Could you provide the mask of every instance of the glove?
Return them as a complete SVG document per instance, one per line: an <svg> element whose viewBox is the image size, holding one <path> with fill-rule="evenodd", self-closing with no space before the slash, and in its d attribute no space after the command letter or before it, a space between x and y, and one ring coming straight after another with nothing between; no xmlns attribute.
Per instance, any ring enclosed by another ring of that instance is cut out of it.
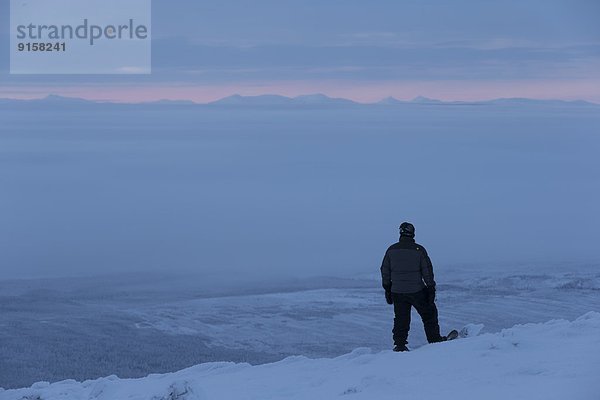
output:
<svg viewBox="0 0 600 400"><path fill-rule="evenodd" d="M393 301L392 294L391 290L386 290L385 292L385 296L387 304L393 304Z"/></svg>
<svg viewBox="0 0 600 400"><path fill-rule="evenodd" d="M427 288L428 301L431 305L435 304L436 290L435 286L432 286Z"/></svg>
<svg viewBox="0 0 600 400"><path fill-rule="evenodd" d="M393 300L391 290L391 283L385 284L384 282L382 285L385 291L385 296L387 304L393 304Z"/></svg>

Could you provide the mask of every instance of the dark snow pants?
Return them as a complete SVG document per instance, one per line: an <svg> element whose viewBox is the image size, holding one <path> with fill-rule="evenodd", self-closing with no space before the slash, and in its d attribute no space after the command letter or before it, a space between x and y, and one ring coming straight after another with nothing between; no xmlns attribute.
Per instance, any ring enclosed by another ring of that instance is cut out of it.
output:
<svg viewBox="0 0 600 400"><path fill-rule="evenodd" d="M419 292L406 294L392 293L395 317L394 320L393 337L395 345L403 346L407 344L408 333L410 328L411 314L411 307L414 306L421 318L423 323L428 342L431 343L443 341L444 339L440 334L440 330L438 320L438 312L435 304L430 304L426 288Z"/></svg>

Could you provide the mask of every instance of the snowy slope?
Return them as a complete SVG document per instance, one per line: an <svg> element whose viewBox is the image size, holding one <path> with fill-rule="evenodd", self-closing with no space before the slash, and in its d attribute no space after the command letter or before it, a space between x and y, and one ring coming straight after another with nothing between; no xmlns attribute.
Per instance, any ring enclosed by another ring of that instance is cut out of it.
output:
<svg viewBox="0 0 600 400"><path fill-rule="evenodd" d="M124 378L140 378L152 373L167 373L203 363L218 361L247 362L255 365L279 361L289 356L302 355L312 358L331 358L346 354L359 347L368 347L376 351L391 349L393 308L385 303L376 267L374 272L346 280L338 278L257 284L216 285L197 276L117 276L103 278L26 281L0 281L0 387L7 389L27 387L40 380L55 382L70 378L80 381L114 374ZM558 265L489 265L473 267L437 265L439 322L443 332L472 323L485 324L484 333L495 333L518 324L545 322L552 319L572 320L589 311L600 310L600 264L572 265L562 263ZM417 349L426 342L421 320L414 311L409 340L409 348Z"/></svg>
<svg viewBox="0 0 600 400"><path fill-rule="evenodd" d="M149 376L141 379L120 379L114 376L81 383L71 380L51 384L38 383L27 389L0 391L0 400L33 399L54 400L96 399L101 400L132 399L189 399L330 399L345 396L355 399L502 399L548 399L597 400L600 393L600 383L597 379L597 372L600 368L600 313L590 312L574 321L554 320L544 324L518 325L495 334L489 334L442 344L425 346L412 352L399 354L388 351L373 353L367 349L358 349L350 354L331 359L310 359L303 357L291 357L279 362L258 366L230 363L210 363L198 365L175 373Z"/></svg>

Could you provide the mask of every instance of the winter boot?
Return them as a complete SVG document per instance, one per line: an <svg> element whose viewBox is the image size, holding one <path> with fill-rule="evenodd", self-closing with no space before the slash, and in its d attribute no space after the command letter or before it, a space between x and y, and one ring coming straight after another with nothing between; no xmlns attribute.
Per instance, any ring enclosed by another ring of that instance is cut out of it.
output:
<svg viewBox="0 0 600 400"><path fill-rule="evenodd" d="M394 352L406 352L410 350L405 346L407 345L396 345L393 349Z"/></svg>
<svg viewBox="0 0 600 400"><path fill-rule="evenodd" d="M458 338L459 334L457 330L452 330L452 331L448 333L448 334L445 338L446 341L453 340L457 338Z"/></svg>

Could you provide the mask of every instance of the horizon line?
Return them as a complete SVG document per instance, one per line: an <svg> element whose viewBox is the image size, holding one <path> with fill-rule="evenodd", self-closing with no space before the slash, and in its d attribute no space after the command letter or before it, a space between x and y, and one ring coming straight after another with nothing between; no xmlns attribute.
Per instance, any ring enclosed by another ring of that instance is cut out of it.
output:
<svg viewBox="0 0 600 400"><path fill-rule="evenodd" d="M456 99L452 100L434 98L420 95L409 98L404 98L396 97L392 95L384 97L378 100L367 102L354 100L349 98L328 95L320 92L289 96L270 92L246 95L238 93L233 93L210 101L200 102L184 98L161 98L149 100L136 101L132 101L109 99L96 99L83 96L77 96L61 95L50 91L47 95L39 97L0 97L0 100L9 101L39 101L57 98L68 100L79 100L92 103L103 104L115 104L134 105L164 103L187 103L190 105L212 105L226 99L238 97L242 99L248 99L264 97L271 97L289 100L296 100L313 96L319 96L325 100L342 101L358 105L382 105L385 100L395 101L401 104L438 103L443 104L462 104L466 105L471 104L491 102L501 100L522 100L544 102L583 103L600 106L600 104L589 100L581 99L547 98L523 97L494 97L485 99L469 100ZM304 105L310 105L309 102ZM319 103L313 103L315 106Z"/></svg>

